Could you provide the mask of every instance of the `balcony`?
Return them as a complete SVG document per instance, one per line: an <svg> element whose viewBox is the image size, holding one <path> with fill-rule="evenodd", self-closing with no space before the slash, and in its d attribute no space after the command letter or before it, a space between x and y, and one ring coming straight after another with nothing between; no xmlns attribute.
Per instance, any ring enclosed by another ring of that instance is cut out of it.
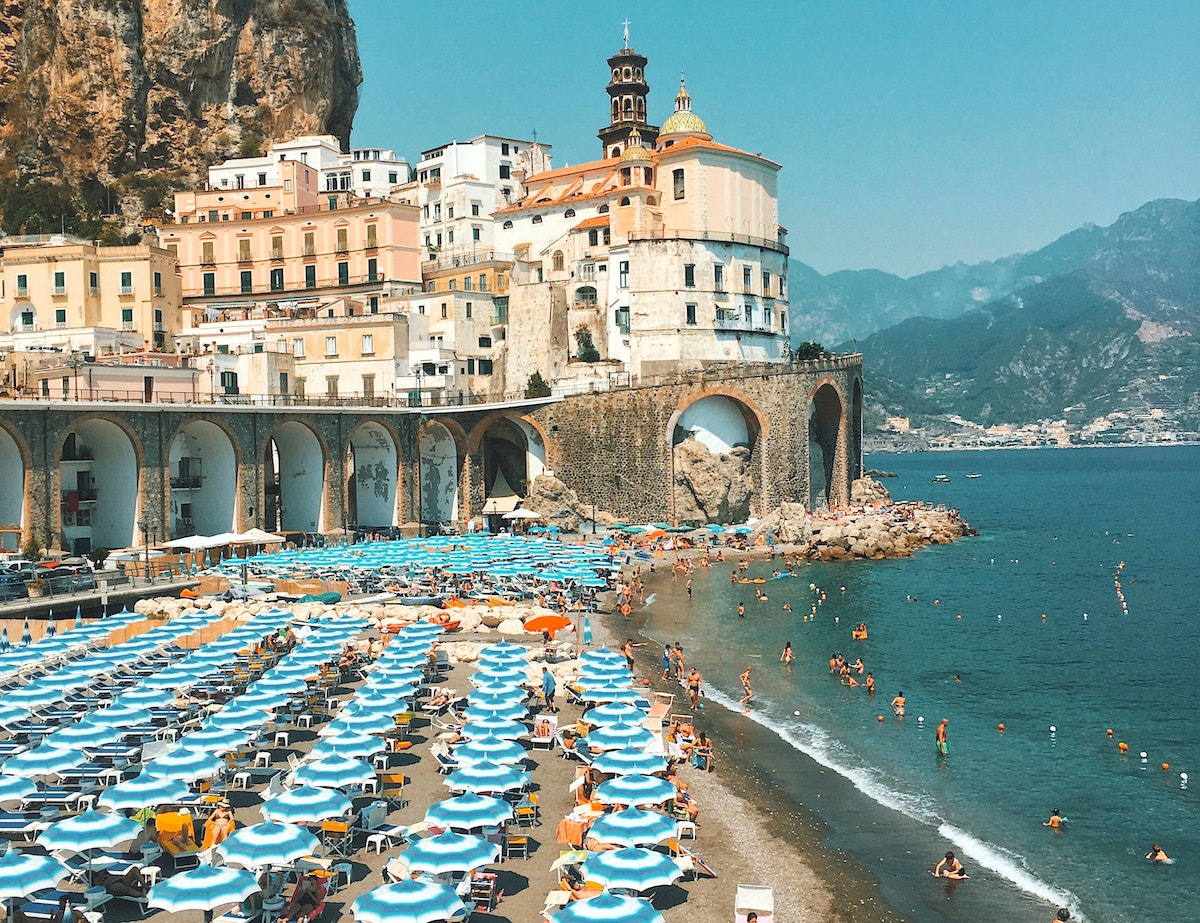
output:
<svg viewBox="0 0 1200 923"><path fill-rule="evenodd" d="M282 249L272 249L270 257L271 260L276 260L276 261L285 259L284 253Z"/></svg>
<svg viewBox="0 0 1200 923"><path fill-rule="evenodd" d="M170 478L170 487L173 489L199 489L201 486L201 478L198 476L174 476Z"/></svg>
<svg viewBox="0 0 1200 923"><path fill-rule="evenodd" d="M134 287L131 285L121 285L119 288L119 295L124 296L130 296L134 295Z"/></svg>

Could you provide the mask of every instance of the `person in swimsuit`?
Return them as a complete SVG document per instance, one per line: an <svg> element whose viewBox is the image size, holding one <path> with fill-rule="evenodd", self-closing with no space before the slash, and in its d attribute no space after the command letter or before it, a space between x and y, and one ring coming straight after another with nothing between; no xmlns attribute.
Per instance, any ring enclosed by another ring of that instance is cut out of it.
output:
<svg viewBox="0 0 1200 923"><path fill-rule="evenodd" d="M902 691L899 691L890 704L896 717L903 717L905 713L906 700Z"/></svg>
<svg viewBox="0 0 1200 923"><path fill-rule="evenodd" d="M1062 822L1062 818L1059 809L1054 808L1048 820L1043 825L1051 828L1056 831L1060 829Z"/></svg>
<svg viewBox="0 0 1200 923"><path fill-rule="evenodd" d="M935 736L936 738L936 748L938 756L947 758L948 754L947 736L948 718L943 718L938 726Z"/></svg>
<svg viewBox="0 0 1200 923"><path fill-rule="evenodd" d="M968 878L965 868L952 851L948 851L943 859L937 864L933 870L934 877L942 877L954 880L964 880Z"/></svg>
<svg viewBox="0 0 1200 923"><path fill-rule="evenodd" d="M1158 844L1154 844L1146 857L1147 859L1155 862L1172 863L1173 861Z"/></svg>
<svg viewBox="0 0 1200 923"><path fill-rule="evenodd" d="M871 672L867 672L865 683L866 690L869 696L873 696L875 693L875 681Z"/></svg>
<svg viewBox="0 0 1200 923"><path fill-rule="evenodd" d="M792 645L790 641L786 642L779 661L786 663L784 664L789 668L790 668L794 655L792 649Z"/></svg>
<svg viewBox="0 0 1200 923"><path fill-rule="evenodd" d="M750 684L750 676L752 671L752 667L748 667L739 677L744 689L745 694L739 703L748 703L754 695Z"/></svg>
<svg viewBox="0 0 1200 923"><path fill-rule="evenodd" d="M697 710L699 706L699 699L703 683L703 678L693 665L687 675L686 686L691 702L691 710Z"/></svg>

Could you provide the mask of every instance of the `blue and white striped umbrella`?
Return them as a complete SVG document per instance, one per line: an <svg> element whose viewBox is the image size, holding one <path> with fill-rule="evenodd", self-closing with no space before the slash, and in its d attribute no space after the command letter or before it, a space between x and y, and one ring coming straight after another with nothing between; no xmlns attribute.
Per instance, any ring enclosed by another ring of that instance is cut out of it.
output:
<svg viewBox="0 0 1200 923"><path fill-rule="evenodd" d="M513 680L522 681L526 680L528 675L528 666L514 663L509 665L482 665L471 677L495 681Z"/></svg>
<svg viewBox="0 0 1200 923"><path fill-rule="evenodd" d="M665 757L632 748L625 748L602 753L593 760L592 766L596 771L606 774L626 775L633 774L651 775L665 770L667 766ZM587 739L592 739L590 734Z"/></svg>
<svg viewBox="0 0 1200 923"><path fill-rule="evenodd" d="M521 703L513 702L505 705L496 704L492 705L474 704L468 705L464 712L467 721L474 721L489 718L497 718L515 720L523 719L528 713L528 707Z"/></svg>
<svg viewBox="0 0 1200 923"><path fill-rule="evenodd" d="M359 733L346 729L341 733L328 736L317 742L310 751L309 758L315 761L334 756L339 756L357 759L367 759L386 750L387 746L382 737ZM394 726L392 719L388 717L388 727Z"/></svg>
<svg viewBox="0 0 1200 923"><path fill-rule="evenodd" d="M290 695L277 689L264 689L255 691L248 691L237 699L238 705L243 708L261 708L271 710L282 707L288 703Z"/></svg>
<svg viewBox="0 0 1200 923"><path fill-rule="evenodd" d="M501 799L469 793L432 804L427 811L424 819L426 823L433 826L462 831L498 826L512 819L514 812L513 806L508 802Z"/></svg>
<svg viewBox="0 0 1200 923"><path fill-rule="evenodd" d="M313 762L303 763L294 772L294 778L299 783L318 787L341 788L360 785L376 778L376 771L372 766L361 760L334 755Z"/></svg>
<svg viewBox="0 0 1200 923"><path fill-rule="evenodd" d="M622 665L626 663L624 656L616 651L606 647L603 647L584 652L579 658L582 665L614 663Z"/></svg>
<svg viewBox="0 0 1200 923"><path fill-rule="evenodd" d="M353 734L357 736L377 734L383 734L395 728L395 721L392 715L385 712L359 712L352 714L340 714L321 731L321 737L332 737L338 734Z"/></svg>
<svg viewBox="0 0 1200 923"><path fill-rule="evenodd" d="M239 903L251 895L262 890L253 873L245 870L225 867L216 868L206 864L196 868L178 873L155 884L150 890L148 896L148 906L174 913L180 913L191 910L201 910L207 913L224 904Z"/></svg>
<svg viewBox="0 0 1200 923"><path fill-rule="evenodd" d="M105 789L98 799L98 804L115 810L128 809L138 810L146 807L177 802L188 796L189 788L183 780L166 778L146 773L142 773L135 777L115 784Z"/></svg>
<svg viewBox="0 0 1200 923"><path fill-rule="evenodd" d="M510 767L486 762L482 762L469 766L465 766L450 773L443 781L453 791L482 793L511 791L523 788L530 783L530 774Z"/></svg>
<svg viewBox="0 0 1200 923"><path fill-rule="evenodd" d="M228 863L256 869L272 866L286 865L303 856L316 854L320 844L318 839L304 827L292 824L284 824L271 821L245 827L234 831L229 837L216 847L217 853Z"/></svg>
<svg viewBox="0 0 1200 923"><path fill-rule="evenodd" d="M573 901L555 913L555 923L665 923L663 916L646 900L603 892L586 900Z"/></svg>
<svg viewBox="0 0 1200 923"><path fill-rule="evenodd" d="M626 685L630 678L630 674L625 664L592 664L581 667L578 682L580 686L613 685Z"/></svg>
<svg viewBox="0 0 1200 923"><path fill-rule="evenodd" d="M623 748L645 748L655 740L655 735L643 726L637 725L616 724L597 727L588 734L586 740L589 749L604 750L619 750Z"/></svg>
<svg viewBox="0 0 1200 923"><path fill-rule="evenodd" d="M9 757L3 764L4 772L27 777L51 775L66 769L74 768L87 760L81 752L44 745L35 749Z"/></svg>
<svg viewBox="0 0 1200 923"><path fill-rule="evenodd" d="M272 719L269 710L241 705L236 699L233 704L218 712L205 721L205 729L218 728L233 729L258 728Z"/></svg>
<svg viewBox="0 0 1200 923"><path fill-rule="evenodd" d="M472 740L483 736L506 740L516 740L529 736L530 731L527 725L511 719L494 717L469 721L462 729L462 734Z"/></svg>
<svg viewBox="0 0 1200 923"><path fill-rule="evenodd" d="M70 750L86 746L96 746L117 741L118 734L113 726L82 722L62 727L49 735L43 741L44 745Z"/></svg>
<svg viewBox="0 0 1200 923"><path fill-rule="evenodd" d="M48 851L64 849L79 853L92 849L109 849L134 839L142 830L141 824L118 814L89 810L79 814L51 823L39 836L38 843Z"/></svg>
<svg viewBox="0 0 1200 923"><path fill-rule="evenodd" d="M615 702L634 703L643 695L627 686L607 685L598 685L586 688L582 694L584 700L601 704Z"/></svg>
<svg viewBox="0 0 1200 923"><path fill-rule="evenodd" d="M451 887L426 880L407 879L398 883L385 885L371 890L355 899L350 909L357 923L444 923L449 920L459 918L466 913L466 906Z"/></svg>
<svg viewBox="0 0 1200 923"><path fill-rule="evenodd" d="M653 846L676 835L675 820L662 813L637 809L628 809L607 814L597 819L588 830L587 837L594 838L599 844L614 844L620 846Z"/></svg>
<svg viewBox="0 0 1200 923"><path fill-rule="evenodd" d="M481 837L453 832L446 832L438 835L415 840L402 854L402 860L411 871L439 875L467 871L479 868L497 860L500 854L500 844Z"/></svg>
<svg viewBox="0 0 1200 923"><path fill-rule="evenodd" d="M177 741L180 747L212 754L219 755L235 751L244 745L258 733L258 729L251 727L226 727L217 726L204 728L184 735Z"/></svg>
<svg viewBox="0 0 1200 923"><path fill-rule="evenodd" d="M269 820L280 823L301 824L317 823L324 820L343 816L352 809L352 801L336 789L303 786L296 789L285 792L265 802L262 806L262 813Z"/></svg>
<svg viewBox="0 0 1200 923"><path fill-rule="evenodd" d="M502 691L488 692L477 689L471 691L468 695L468 705L477 706L504 708L514 704L522 704L529 692L518 687L511 687Z"/></svg>
<svg viewBox="0 0 1200 923"><path fill-rule="evenodd" d="M636 847L626 847L613 850L598 852L583 863L580 872L585 880L598 882L608 889L640 893L652 888L670 885L682 876L682 871L666 854Z"/></svg>
<svg viewBox="0 0 1200 923"><path fill-rule="evenodd" d="M603 782L597 786L593 796L595 800L605 804L618 804L634 806L658 805L674 798L675 786L663 779L639 774L630 774Z"/></svg>
<svg viewBox="0 0 1200 923"><path fill-rule="evenodd" d="M180 748L156 758L145 764L143 772L147 774L179 779L189 782L213 778L225 769L225 761L213 753L185 748Z"/></svg>
<svg viewBox="0 0 1200 923"><path fill-rule="evenodd" d="M26 897L38 891L56 888L62 880L70 874L70 870L58 859L48 856L23 853L11 848L0 859L0 900Z"/></svg>
<svg viewBox="0 0 1200 923"><path fill-rule="evenodd" d="M583 720L591 725L640 724L646 720L647 714L636 706L625 703L609 703L592 708L583 714Z"/></svg>
<svg viewBox="0 0 1200 923"><path fill-rule="evenodd" d="M0 803L19 801L39 790L37 784L31 780L21 776L4 774L0 776Z"/></svg>

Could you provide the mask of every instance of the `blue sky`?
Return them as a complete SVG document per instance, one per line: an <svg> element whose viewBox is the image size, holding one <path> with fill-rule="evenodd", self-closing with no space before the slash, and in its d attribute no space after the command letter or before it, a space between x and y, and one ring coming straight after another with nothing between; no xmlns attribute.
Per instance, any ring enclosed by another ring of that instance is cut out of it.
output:
<svg viewBox="0 0 1200 923"><path fill-rule="evenodd" d="M685 70L694 108L717 140L781 162L780 207L793 257L823 271L874 267L907 276L959 261L973 262L1037 248L1087 221L1102 225L1153 198L1200 198L1200 1L1124 2L933 0L678 2L501 4L468 0L449 7L422 6L391 0L350 0L365 75L353 143L389 147L414 160L423 149L485 133L537 138L553 146L555 166L595 159L601 152L596 133L608 120L605 59L621 47L622 20L630 18L630 45L649 58L651 123L660 124L671 112L681 69Z"/></svg>

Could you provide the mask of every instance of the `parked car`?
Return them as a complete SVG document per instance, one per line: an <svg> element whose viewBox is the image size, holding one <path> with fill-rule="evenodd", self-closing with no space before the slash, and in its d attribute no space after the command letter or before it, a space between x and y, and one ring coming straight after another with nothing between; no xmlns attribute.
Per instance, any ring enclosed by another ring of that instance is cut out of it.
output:
<svg viewBox="0 0 1200 923"><path fill-rule="evenodd" d="M29 594L26 582L18 573L0 572L0 601L6 601L29 598Z"/></svg>

